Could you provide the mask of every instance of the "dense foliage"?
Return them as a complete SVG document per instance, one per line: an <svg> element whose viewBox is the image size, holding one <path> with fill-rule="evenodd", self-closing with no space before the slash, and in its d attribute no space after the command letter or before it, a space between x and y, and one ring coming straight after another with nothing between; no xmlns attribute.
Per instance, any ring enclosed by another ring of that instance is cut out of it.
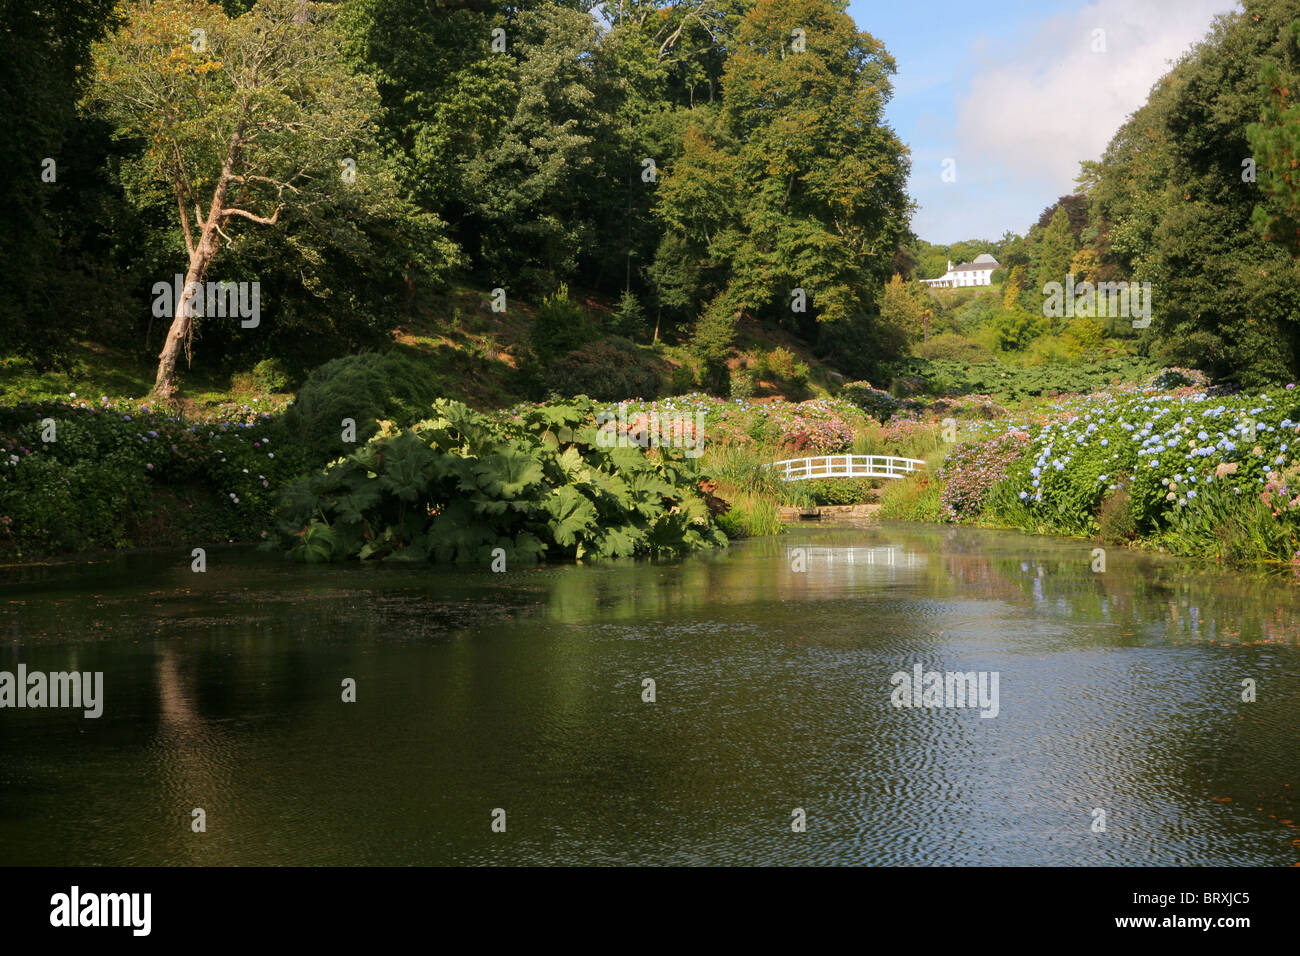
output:
<svg viewBox="0 0 1300 956"><path fill-rule="evenodd" d="M583 395L602 401L608 401L631 397L650 399L657 397L662 389L665 375L662 364L654 359L653 354L621 337L612 336L572 351L550 363L544 377L546 390L565 398Z"/></svg>
<svg viewBox="0 0 1300 956"><path fill-rule="evenodd" d="M387 427L356 452L289 487L284 494L277 542L295 557L309 561L377 558L468 562L488 566L496 559L532 562L547 556L605 557L678 553L727 543L712 519L682 449L660 447L650 454L635 446L598 440L591 401L533 407L516 416L479 414L458 403L439 399L431 417L405 430Z"/></svg>
<svg viewBox="0 0 1300 956"><path fill-rule="evenodd" d="M951 449L937 475L919 477L886 489L882 514L916 520L968 521L1119 542L1136 540L1180 554L1214 557L1237 564L1271 563L1291 568L1300 549L1300 464L1295 445L1300 432L1300 403L1293 386L1255 394L1228 394L1206 389L1197 375L1172 368L1144 382L1035 405L1029 414L963 425L964 440Z"/></svg>
<svg viewBox="0 0 1300 956"><path fill-rule="evenodd" d="M254 539L264 528L275 492L305 467L305 459L288 434L269 414L234 408L224 419L193 425L150 408L110 403L106 398L97 403L45 402L0 409L0 552L18 556L122 547L177 539L199 545L215 541Z"/></svg>
<svg viewBox="0 0 1300 956"><path fill-rule="evenodd" d="M1165 527L1181 508L1197 509L1200 495L1226 487L1232 495L1259 497L1272 474L1292 464L1291 447L1300 424L1300 403L1286 391L1221 397L1187 387L1171 393L1100 395L1072 403L1067 414L1044 425L1035 435L1029 452L1007 471L1006 501L1019 502L1026 515L1075 533L1096 533L1098 508L1109 492L1124 490L1137 533L1147 534Z"/></svg>
<svg viewBox="0 0 1300 956"><path fill-rule="evenodd" d="M840 0L744 0L723 4L661 0L428 3L423 0L168 0L78 3L51 0L40 14L8 8L0 37L11 178L6 204L21 227L0 237L0 345L49 364L71 338L105 336L143 359L164 348L182 378L190 364L227 373L276 357L296 376L337 355L380 346L451 279L505 290L511 303L548 296L563 282L621 303L609 328L572 332L574 309L543 310L530 379L539 382L547 362L606 334L691 340L706 362L729 348L739 316L782 322L811 343L820 319L873 329L877 294L907 233L907 150L883 120L894 64L881 42L855 26ZM156 307L154 287L179 273L199 281L259 282L263 312L255 329L214 314ZM45 158L56 163L57 179L42 181ZM806 292L806 308L791 310L796 287ZM715 361L706 380L725 389ZM171 390L160 366L158 395Z"/></svg>
<svg viewBox="0 0 1300 956"><path fill-rule="evenodd" d="M891 366L895 377L915 376L922 381L924 392L941 395L966 395L975 393L992 395L1005 402L1015 402L1030 398L1090 391L1144 378L1158 369L1158 364L1148 359L1133 357L1104 360L1079 366L1049 365L1018 367L998 362L962 363L945 360L910 359Z"/></svg>
<svg viewBox="0 0 1300 956"><path fill-rule="evenodd" d="M300 389L295 403L286 411L285 424L314 461L324 461L355 449L357 443L363 443L378 431L380 419L394 421L401 425L412 424L424 416L437 394L437 384L431 381L417 360L394 352L370 352L331 360L312 372ZM346 422L349 418L355 427L350 441L345 441Z"/></svg>
<svg viewBox="0 0 1300 956"><path fill-rule="evenodd" d="M1243 10L1219 17L1206 38L1180 59L1152 91L1149 100L1119 129L1099 163L1085 163L1081 180L1088 211L1079 246L1093 253L1098 278L1152 282L1152 326L1142 333L1154 357L1255 386L1288 381L1297 367L1296 345L1300 340L1300 273L1293 257L1294 237L1285 227L1295 186L1284 185L1292 176L1292 150L1297 117L1284 98L1300 56L1293 25L1300 17L1296 0L1243 0Z"/></svg>

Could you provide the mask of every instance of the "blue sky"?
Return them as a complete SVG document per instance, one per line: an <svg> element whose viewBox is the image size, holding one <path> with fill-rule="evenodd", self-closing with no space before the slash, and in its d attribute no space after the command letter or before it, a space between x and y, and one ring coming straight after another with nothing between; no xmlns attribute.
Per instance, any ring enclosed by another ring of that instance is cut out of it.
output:
<svg viewBox="0 0 1300 956"><path fill-rule="evenodd" d="M974 238L998 239L1006 230L1024 233L1045 207L1072 190L1080 159L1097 159L1123 120L1144 103L1152 84L1169 69L1170 63L1206 34L1215 15L1240 9L1235 0L933 0L925 2L852 0L848 11L860 28L882 40L897 62L894 99L888 109L889 121L913 153L909 192L918 205L912 225L919 237L939 244ZM941 174L946 159L954 159L955 182L944 182Z"/></svg>

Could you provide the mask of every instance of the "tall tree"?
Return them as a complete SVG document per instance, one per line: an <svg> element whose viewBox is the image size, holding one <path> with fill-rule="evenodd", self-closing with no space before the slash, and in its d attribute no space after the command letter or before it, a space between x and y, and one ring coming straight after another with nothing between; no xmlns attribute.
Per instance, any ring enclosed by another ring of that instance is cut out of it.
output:
<svg viewBox="0 0 1300 956"><path fill-rule="evenodd" d="M116 297L103 286L86 286L94 267L81 253L87 236L99 228L93 217L94 196L101 187L95 169L105 150L97 131L78 128L76 107L93 43L113 21L114 0L44 0L40 3L0 0L0 112L6 126L0 140L0 162L8 172L0 183L0 203L7 224L0 231L0 346L21 352L42 365L58 357L84 316L73 315L80 303L95 303L94 311L103 311L102 303Z"/></svg>
<svg viewBox="0 0 1300 956"><path fill-rule="evenodd" d="M1064 283L1075 252L1074 238L1071 231L1069 216L1064 205L1059 205L1043 235L1042 241L1037 251L1036 272L1036 279L1039 291L1049 282Z"/></svg>
<svg viewBox="0 0 1300 956"><path fill-rule="evenodd" d="M1272 203L1267 178L1285 170L1276 163L1285 152L1262 140L1264 161L1253 153L1251 125L1286 122L1283 113L1268 114L1277 106L1270 77L1296 71L1296 49L1291 27L1298 14L1296 0L1243 0L1243 10L1216 18L1206 38L1186 53L1152 89L1149 99L1118 131L1107 148L1090 195L1108 275L1153 283L1152 326L1144 335L1147 347L1163 361L1202 368L1213 375L1255 386L1290 378L1300 365L1300 270L1283 244L1270 243L1251 222L1256 206L1264 200L1266 217L1285 208ZM1248 160L1255 158L1259 182L1249 175Z"/></svg>
<svg viewBox="0 0 1300 956"><path fill-rule="evenodd" d="M343 192L354 189L361 206L390 204L396 198L390 174L373 147L371 117L379 107L373 81L349 70L332 6L298 0L262 0L248 12L231 19L219 7L197 0L161 0L131 10L128 22L96 46L94 81L87 100L113 122L120 136L143 142L139 171L169 188L187 260L184 277L186 291L205 281L224 246L233 244L243 227L284 227L290 219L311 223L320 231L347 231L349 222L315 218ZM201 309L197 295L178 296L155 377L154 394L163 400L175 394L178 358L189 347Z"/></svg>
<svg viewBox="0 0 1300 956"><path fill-rule="evenodd" d="M823 321L838 321L873 308L907 228L907 150L883 119L895 63L879 41L856 27L838 0L757 0L740 24L723 79L724 98L717 124L706 112L685 139L683 155L661 183L659 213L669 227L706 246L705 260L727 264L725 287L719 290L735 316L747 309L773 317L791 316L792 290L804 289L810 314Z"/></svg>
<svg viewBox="0 0 1300 956"><path fill-rule="evenodd" d="M546 286L575 272L583 252L592 246L594 227L589 209L592 198L614 186L601 178L592 147L610 134L610 118L600 110L596 64L597 33L595 22L588 14L550 2L521 13L512 33L515 60L512 64L513 94L506 115L487 140L484 149L470 160L464 173L476 214L487 223L481 255L494 275L516 277L533 286Z"/></svg>
<svg viewBox="0 0 1300 956"><path fill-rule="evenodd" d="M1293 70L1300 58L1300 20L1290 24L1285 52L1287 65L1268 61L1261 71L1261 79L1268 92L1268 99L1261 111L1260 121L1249 126L1247 132L1262 198L1253 213L1253 219L1265 238L1285 249L1293 258L1300 255L1300 101L1300 74Z"/></svg>
<svg viewBox="0 0 1300 956"><path fill-rule="evenodd" d="M929 338L929 322L932 312L928 294L919 283L905 281L900 275L895 274L884 287L879 312L881 322L898 330L910 341Z"/></svg>

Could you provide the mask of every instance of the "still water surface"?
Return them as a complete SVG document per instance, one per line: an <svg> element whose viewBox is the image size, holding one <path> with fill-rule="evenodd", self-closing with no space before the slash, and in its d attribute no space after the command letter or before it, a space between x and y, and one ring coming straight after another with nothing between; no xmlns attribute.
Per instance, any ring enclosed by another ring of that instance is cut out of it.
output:
<svg viewBox="0 0 1300 956"><path fill-rule="evenodd" d="M129 555L84 565L0 570L0 670L103 671L104 716L91 721L72 711L0 709L0 864L1206 864L1293 865L1300 857L1295 798L1300 785L1300 595L1293 584L1110 550L1105 573L1091 572L1090 545L1006 533L885 523L798 531L679 562L554 566L500 573L413 567L305 567L253 552L209 550L207 574L191 573L189 555ZM985 719L972 709L895 709L890 676L921 663L926 670L999 673L999 715ZM356 679L357 703L341 702L342 679ZM206 810L207 832L190 831L194 807ZM807 832L791 832L793 808L805 809ZM493 809L506 810L506 833L491 832ZM807 571L793 572L791 549L803 547ZM1257 701L1241 701L1244 678L1256 680ZM655 680L656 702L642 702L644 678ZM1105 810L1105 832L1094 832L1095 807Z"/></svg>

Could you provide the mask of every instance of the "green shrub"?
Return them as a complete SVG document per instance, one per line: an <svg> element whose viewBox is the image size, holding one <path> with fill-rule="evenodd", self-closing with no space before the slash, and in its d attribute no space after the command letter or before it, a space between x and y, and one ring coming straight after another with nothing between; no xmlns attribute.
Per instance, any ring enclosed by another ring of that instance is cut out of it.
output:
<svg viewBox="0 0 1300 956"><path fill-rule="evenodd" d="M1184 506L1171 509L1167 527L1157 537L1159 544L1173 554L1214 559L1231 566L1289 563L1300 544L1296 513L1283 506L1275 514L1253 489L1246 490L1224 483L1200 486L1198 496Z"/></svg>
<svg viewBox="0 0 1300 956"><path fill-rule="evenodd" d="M285 424L314 460L322 462L354 450L378 431L378 420L391 420L400 425L409 425L425 416L437 393L436 383L419 361L395 352L369 352L332 360L312 371L300 390L296 401L286 413ZM344 418L356 422L356 443L345 443L342 436Z"/></svg>
<svg viewBox="0 0 1300 956"><path fill-rule="evenodd" d="M810 373L808 365L799 361L794 353L783 347L777 347L759 360L757 369L760 375L767 373L786 383L793 384L805 384Z"/></svg>
<svg viewBox="0 0 1300 956"><path fill-rule="evenodd" d="M730 386L729 397L737 399L750 399L756 394L756 388L755 377L753 371L749 369L735 369L730 374Z"/></svg>
<svg viewBox="0 0 1300 956"><path fill-rule="evenodd" d="M1131 509L1130 498L1127 490L1122 487L1117 487L1103 497L1099 506L1097 518L1100 537L1107 543L1124 543L1136 537L1137 531L1136 523Z"/></svg>
<svg viewBox="0 0 1300 956"><path fill-rule="evenodd" d="M554 361L545 372L543 381L546 389L562 398L584 395L603 401L614 401L633 398L654 399L661 393L663 380L662 364L653 358L653 354L622 338L611 337L577 349Z"/></svg>
<svg viewBox="0 0 1300 956"><path fill-rule="evenodd" d="M696 484L697 476L681 449L660 447L651 455L636 447L605 445L591 426L597 408L589 400L527 408L517 415L475 413L458 402L438 400L430 418L402 431L389 427L349 457L303 479L284 491L275 543L300 560L319 561L359 558L477 563L487 568L500 548L508 561L536 561L546 555L571 557L673 554L726 544Z"/></svg>
<svg viewBox="0 0 1300 956"><path fill-rule="evenodd" d="M678 395L693 391L700 387L700 378L696 368L691 363L684 363L679 365L672 366L669 373L668 389L670 394Z"/></svg>
<svg viewBox="0 0 1300 956"><path fill-rule="evenodd" d="M868 381L846 383L840 394L840 398L849 402L871 415L882 423L888 420L902 405L899 401L887 392L873 387Z"/></svg>
<svg viewBox="0 0 1300 956"><path fill-rule="evenodd" d="M267 415L233 409L229 419L191 424L148 408L104 402L97 406L51 402L0 408L0 551L26 556L160 543L146 525L157 522L158 512L167 497L182 494L206 516L197 525L192 514L178 516L181 526L172 530L195 544L215 540L247 540L262 531L274 492L305 465L301 451L288 442L283 428ZM46 441L46 420L53 421L53 441Z"/></svg>
<svg viewBox="0 0 1300 956"><path fill-rule="evenodd" d="M621 295L618 307L610 316L609 322L610 330L613 334L629 339L635 339L647 333L647 316L637 296L627 290Z"/></svg>
<svg viewBox="0 0 1300 956"><path fill-rule="evenodd" d="M966 364L993 361L993 354L978 341L956 333L944 333L930 337L928 342L918 343L915 347L915 352L920 357L933 360L937 359Z"/></svg>
<svg viewBox="0 0 1300 956"><path fill-rule="evenodd" d="M1140 380L1159 370L1158 363L1143 357L1122 357L1068 366L1063 365L1017 366L997 361L974 363L913 357L893 364L888 371L894 376L918 376L926 380L941 377L950 382L955 394L988 394L1005 403L1057 393L1089 392L1123 381L1128 382Z"/></svg>
<svg viewBox="0 0 1300 956"><path fill-rule="evenodd" d="M1054 335L1043 335L1034 339L1025 353L1025 362L1031 366L1061 367L1079 364L1082 354L1077 341L1064 334L1060 336Z"/></svg>
<svg viewBox="0 0 1300 956"><path fill-rule="evenodd" d="M1000 297L995 294L981 294L958 307L952 312L952 325L958 333L967 333L987 323L999 309L1000 303Z"/></svg>
<svg viewBox="0 0 1300 956"><path fill-rule="evenodd" d="M719 293L706 307L697 320L692 339L692 350L700 362L699 378L703 387L713 393L720 393L728 384L728 372L726 360L735 342L737 310L725 293Z"/></svg>
<svg viewBox="0 0 1300 956"><path fill-rule="evenodd" d="M277 358L267 358L254 365L250 373L250 382L256 390L268 393L278 393L288 391L292 380Z"/></svg>
<svg viewBox="0 0 1300 956"><path fill-rule="evenodd" d="M872 478L827 478L806 480L798 483L801 491L806 493L815 505L848 505L868 502L877 498Z"/></svg>
<svg viewBox="0 0 1300 956"><path fill-rule="evenodd" d="M532 346L539 359L545 362L581 347L593 338L587 314L579 305L571 300L567 284L561 282L556 291L543 299L535 314L531 338Z"/></svg>
<svg viewBox="0 0 1300 956"><path fill-rule="evenodd" d="M1237 540L1271 541L1258 530L1255 516L1262 496L1280 494L1269 489L1296 463L1294 442L1300 410L1284 390L1271 393L1208 397L1204 392L1179 395L1139 393L1070 401L1077 413L1050 422L1035 434L1028 452L1008 467L1006 481L1039 529L1075 536L1122 533L1156 538L1173 527L1188 541L1210 541L1216 527L1229 527ZM1294 520L1288 507L1271 523L1279 528ZM1133 528L1117 511L1126 497ZM1224 556L1236 560L1232 548L1225 548ZM1110 499L1108 492L1125 492ZM1266 544L1272 555L1276 543Z"/></svg>
<svg viewBox="0 0 1300 956"><path fill-rule="evenodd" d="M1030 343L1044 331L1045 323L1042 318L1022 309L999 312L992 320L993 327L996 331L998 347L1006 351L1021 351L1029 347Z"/></svg>

